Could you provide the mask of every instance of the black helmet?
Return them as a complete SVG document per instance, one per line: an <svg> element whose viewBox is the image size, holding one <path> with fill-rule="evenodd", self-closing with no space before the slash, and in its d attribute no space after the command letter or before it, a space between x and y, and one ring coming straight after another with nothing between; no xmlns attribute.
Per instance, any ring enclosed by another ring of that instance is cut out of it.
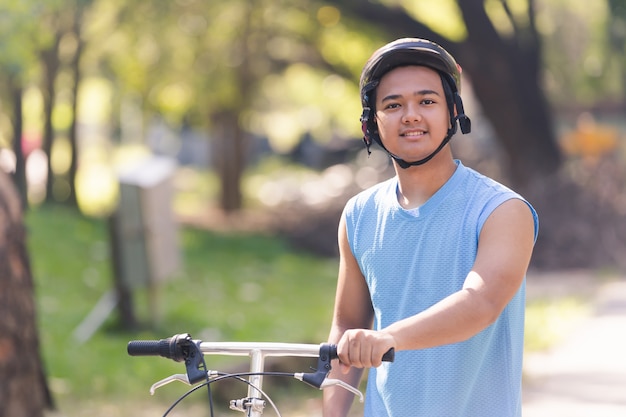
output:
<svg viewBox="0 0 626 417"><path fill-rule="evenodd" d="M365 65L362 72L360 80L360 87L362 97L367 85L373 81L376 82L380 80L384 74L397 67L409 65L420 65L429 67L451 76L455 84L457 91L460 91L461 79L461 67L457 64L455 60L444 48L433 42L428 40L416 38L403 38L392 42L378 49L370 58Z"/></svg>
<svg viewBox="0 0 626 417"><path fill-rule="evenodd" d="M431 41L417 38L402 38L387 44L375 51L365 65L360 78L360 92L363 111L361 118L365 142L368 149L372 138L386 150L377 133L374 118L369 116L372 110L372 94L382 77L388 72L398 67L412 65L426 66L435 70L440 74L451 118L453 122L448 134L442 143L433 154L422 160L410 163L402 160L390 154L404 169L413 165L420 165L428 161L445 146L456 131L458 119L462 133L469 133L471 126L469 118L465 115L461 98L459 94L461 83L461 68L452 56L441 46Z"/></svg>

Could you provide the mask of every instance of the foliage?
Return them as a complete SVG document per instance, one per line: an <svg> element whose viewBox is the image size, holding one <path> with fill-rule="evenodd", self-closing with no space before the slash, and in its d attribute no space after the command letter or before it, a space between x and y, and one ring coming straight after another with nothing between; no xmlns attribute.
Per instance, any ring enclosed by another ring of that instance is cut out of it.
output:
<svg viewBox="0 0 626 417"><path fill-rule="evenodd" d="M621 99L624 89L621 85L620 70L611 54L605 28L612 25L613 16L609 13L606 2L579 1L560 1L540 2L538 9L538 27L544 39L544 58L546 71L546 85L554 103L561 105L570 105L574 103L580 106L591 106L595 104Z"/></svg>
<svg viewBox="0 0 626 417"><path fill-rule="evenodd" d="M187 127L206 129L212 140L230 134L239 139L238 132L220 128L219 124L236 124L247 136L266 137L273 149L281 153L291 151L305 135L319 142L359 137L359 102L356 84L361 66L371 51L389 37L393 28L364 20L342 1L321 3L310 0L217 1L185 1L56 0L43 3L31 1L4 1L1 10L0 65L3 74L19 74L27 85L42 84L42 52L50 52L55 36L60 36L59 56L62 66L58 76L54 124L57 136L64 135L71 117L70 78L66 67L81 44L80 68L84 77L81 95L90 99L81 101L77 112L82 126L80 140L90 146L114 139L136 142L148 137L156 119L163 120L176 132ZM484 2L485 10L498 35L509 41L511 48L524 43L536 9L536 23L545 44L546 84L553 104L583 103L588 105L617 99L624 94L624 63L618 52L623 48L623 3L617 0L592 3L552 1L492 0ZM468 37L467 16L462 15L459 1L450 0L435 2L381 1L381 7L398 10L415 30L428 26L436 36L458 43ZM97 97L87 91L95 78L110 91ZM220 187L227 190L238 188L240 175L234 175ZM67 26L78 16L83 31L72 36ZM243 173L242 161L230 161L234 169L218 172L223 177L232 171ZM0 132L10 132L8 119L0 117ZM222 153L215 160L232 158L232 154ZM175 154L175 146L158 150ZM0 99L5 102L7 97L0 87ZM98 123L93 125L94 112L98 112ZM0 142L9 143L5 133ZM495 130L503 137L502 128Z"/></svg>
<svg viewBox="0 0 626 417"><path fill-rule="evenodd" d="M309 123L332 125L337 117L348 114L355 107L335 105L333 96L324 95L325 76L332 74L328 67L319 74L312 76L316 68L325 68L324 59L342 58L333 62L338 67L351 67L345 74L353 78L370 49L361 47L365 38L343 29L337 9L320 7L317 14L311 12L307 1L222 2L218 1L208 2L187 1L154 3L140 2L97 2L88 16L88 39L91 45L102 45L85 53L91 69L103 68L105 75L113 79L118 103L137 96L144 112L162 115L171 125L177 127L184 123L205 127L212 123L209 116L231 108L243 111L242 123L253 133L275 137L268 128L278 111L290 116L307 108L310 117L299 124L295 132L298 136L311 127ZM304 85L319 94L307 96L306 104L301 95ZM340 46L349 42L354 45L347 59ZM340 128L355 133L355 128L350 129L344 118L338 118ZM272 88L272 78L279 80L282 88L276 91ZM335 31L332 38L322 36L328 31ZM314 134L319 140L329 135ZM293 64L301 70L291 71ZM287 77L294 80L282 84ZM278 102L271 97L284 98ZM344 77L334 74L335 79Z"/></svg>
<svg viewBox="0 0 626 417"><path fill-rule="evenodd" d="M462 15L456 0L441 0L437 2L433 2L426 0L403 0L402 4L415 19L425 24L434 31L451 40L456 41L460 41L467 37L467 30L463 21Z"/></svg>
<svg viewBox="0 0 626 417"><path fill-rule="evenodd" d="M41 34L38 29L37 24L37 19L32 18L40 15L36 3L31 1L4 1L0 6L0 67L7 76L16 76L22 72L28 73L35 65L36 59L34 48L38 38Z"/></svg>

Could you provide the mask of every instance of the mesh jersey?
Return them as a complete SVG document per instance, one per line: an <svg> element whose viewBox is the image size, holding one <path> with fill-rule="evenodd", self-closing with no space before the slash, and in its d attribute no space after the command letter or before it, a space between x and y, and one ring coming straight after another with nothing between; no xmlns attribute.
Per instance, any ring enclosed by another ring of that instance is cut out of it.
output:
<svg viewBox="0 0 626 417"><path fill-rule="evenodd" d="M460 289L475 260L479 234L486 219L497 206L512 198L522 199L518 194L456 161L458 167L453 175L424 205L412 212L403 209L397 201L397 178L393 178L362 192L351 199L344 210L349 243L369 287L375 316L374 329L381 329L403 318L414 315ZM416 417L521 417L521 381L523 346L525 290L525 281L496 322L467 341L428 349L397 352L395 361L370 370L366 395L365 416ZM536 211L528 204L535 220L535 238L537 234L538 223Z"/></svg>

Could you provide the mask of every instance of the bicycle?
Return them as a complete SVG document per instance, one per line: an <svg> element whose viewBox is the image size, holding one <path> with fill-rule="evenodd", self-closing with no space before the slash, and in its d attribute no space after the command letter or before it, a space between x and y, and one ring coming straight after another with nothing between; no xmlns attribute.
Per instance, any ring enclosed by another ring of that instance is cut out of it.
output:
<svg viewBox="0 0 626 417"><path fill-rule="evenodd" d="M337 345L323 343L318 345L310 344L267 342L205 342L193 339L188 333L174 335L169 338L157 340L144 340L130 341L126 349L130 356L161 356L179 362L185 362L186 374L174 374L153 384L149 390L152 396L158 388L175 381L182 382L193 387L172 404L162 417L165 417L179 404L192 393L206 386L208 391L210 411L210 415L214 416L213 403L210 387L212 383L232 377L248 385L247 397L230 401L230 409L246 413L246 417L260 417L266 405L266 399L278 417L282 417L275 404L262 388L264 376L272 376L291 377L320 390L333 386L339 386L358 396L360 401L363 402L363 395L359 390L340 380L327 378L331 368L331 361L337 358ZM264 370L266 357L318 357L317 368L312 372L268 372ZM207 369L204 355L250 356L250 371L242 373L225 373ZM383 357L383 361L393 361L395 351L391 348Z"/></svg>

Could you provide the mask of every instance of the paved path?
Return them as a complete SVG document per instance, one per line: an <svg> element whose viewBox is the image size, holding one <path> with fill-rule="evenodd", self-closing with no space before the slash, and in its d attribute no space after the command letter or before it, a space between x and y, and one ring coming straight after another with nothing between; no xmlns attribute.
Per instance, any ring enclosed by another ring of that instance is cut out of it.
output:
<svg viewBox="0 0 626 417"><path fill-rule="evenodd" d="M562 343L548 352L539 354L528 354L525 358L525 379L523 417L626 417L626 280L621 279L603 284L595 293L593 314L582 321L573 333ZM592 288L585 285L589 282L579 277L578 282L561 282L560 290L576 289L586 291ZM534 284L529 278L529 288Z"/></svg>

